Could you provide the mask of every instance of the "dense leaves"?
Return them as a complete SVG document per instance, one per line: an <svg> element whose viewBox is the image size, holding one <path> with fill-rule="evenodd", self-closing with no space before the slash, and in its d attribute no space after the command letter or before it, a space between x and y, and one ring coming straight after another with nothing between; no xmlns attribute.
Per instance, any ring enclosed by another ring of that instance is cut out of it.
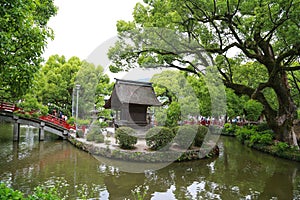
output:
<svg viewBox="0 0 300 200"><path fill-rule="evenodd" d="M256 0L252 1L242 0L237 1L233 0L219 1L210 0L206 1L184 0L154 0L136 4L134 12L134 20L130 22L121 21L117 24L120 40L110 51L109 55L113 62L113 67L126 70L133 67L139 66L148 68L159 67L175 68L189 73L198 74L204 68L212 64L214 60L226 87L230 88L238 95L245 95L263 104L263 112L271 129L275 130L277 139L293 144L291 128L293 120L296 116L296 106L292 97L288 73L299 70L300 66L296 62L300 55L300 45L298 39L300 35L299 24L300 20L298 16L300 5L298 1L289 0L285 1ZM294 82L298 79L293 78Z"/></svg>
<svg viewBox="0 0 300 200"><path fill-rule="evenodd" d="M148 130L146 134L146 144L153 150L168 149L168 148L171 144L172 140L174 139L175 135L171 129L166 127L156 126L158 127L154 127Z"/></svg>
<svg viewBox="0 0 300 200"><path fill-rule="evenodd" d="M57 9L54 5L52 0L42 0L44 1L32 0L24 1L18 0L14 1L2 0L0 4L0 51L0 96L5 99L14 100L20 99L28 90L32 85L33 80L35 73L39 70L42 59L41 56L47 43L47 39L53 37L52 30L46 25L49 19L56 14Z"/></svg>
<svg viewBox="0 0 300 200"><path fill-rule="evenodd" d="M135 136L136 134L135 130L129 127L119 127L116 131L115 133L115 137L117 142L120 146L121 148L126 149L130 149L134 148L134 146L137 142L137 137Z"/></svg>

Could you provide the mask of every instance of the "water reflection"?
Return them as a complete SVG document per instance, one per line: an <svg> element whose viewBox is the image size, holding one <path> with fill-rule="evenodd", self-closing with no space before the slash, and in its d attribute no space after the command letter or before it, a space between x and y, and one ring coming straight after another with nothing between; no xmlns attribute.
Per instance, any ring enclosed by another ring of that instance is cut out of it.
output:
<svg viewBox="0 0 300 200"><path fill-rule="evenodd" d="M289 161L273 157L250 149L241 145L232 138L221 137L219 142L220 152L219 158L180 163L174 163L160 170L148 170L143 173L128 173L120 171L118 167L111 165L106 165L87 153L77 149L67 142L46 134L46 140L38 143L38 130L31 127L21 127L21 141L17 143L12 143L12 125L0 125L0 180L23 192L30 193L34 187L42 184L47 185L58 185L61 189L61 194L71 199L86 193L88 197L96 197L102 199L134 199L132 191L147 191L145 199L273 199L300 199L300 186L299 163Z"/></svg>

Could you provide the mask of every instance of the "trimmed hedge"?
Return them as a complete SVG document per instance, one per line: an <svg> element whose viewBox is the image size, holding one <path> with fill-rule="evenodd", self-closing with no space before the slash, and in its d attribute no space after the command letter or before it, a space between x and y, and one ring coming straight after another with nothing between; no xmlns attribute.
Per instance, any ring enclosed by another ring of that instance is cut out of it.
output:
<svg viewBox="0 0 300 200"><path fill-rule="evenodd" d="M118 127L115 133L116 142L117 141L122 149L130 149L134 148L134 146L137 142L137 137L135 136L136 134L135 130L129 127Z"/></svg>
<svg viewBox="0 0 300 200"><path fill-rule="evenodd" d="M104 135L100 134L96 135L94 137L95 142L98 143L104 143Z"/></svg>
<svg viewBox="0 0 300 200"><path fill-rule="evenodd" d="M174 140L181 148L186 149L191 147L194 143L194 139L196 135L197 131L197 129L193 128L194 127L188 125L184 125L179 127L175 137Z"/></svg>
<svg viewBox="0 0 300 200"><path fill-rule="evenodd" d="M92 128L86 136L86 140L89 141L95 141L97 143L103 143L104 141L104 137L100 128L96 127L98 128L95 127L93 128Z"/></svg>
<svg viewBox="0 0 300 200"><path fill-rule="evenodd" d="M171 129L166 127L162 127L158 126L159 127L154 127L148 130L146 134L146 144L153 150L158 150L164 147L168 147L173 139L175 135Z"/></svg>
<svg viewBox="0 0 300 200"><path fill-rule="evenodd" d="M194 145L198 147L201 147L203 143L205 137L208 132L208 128L206 126L200 125L195 127L197 128L197 132L194 140Z"/></svg>

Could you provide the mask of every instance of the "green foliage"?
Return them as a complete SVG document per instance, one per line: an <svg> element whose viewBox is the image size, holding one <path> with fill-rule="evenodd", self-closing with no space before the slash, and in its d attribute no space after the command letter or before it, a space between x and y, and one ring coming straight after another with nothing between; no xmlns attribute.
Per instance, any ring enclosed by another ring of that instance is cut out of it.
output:
<svg viewBox="0 0 300 200"><path fill-rule="evenodd" d="M174 142L176 142L181 148L185 149L189 148L194 144L194 140L197 132L197 130L189 125L183 125L185 126L180 126L175 134L176 134L175 139L174 137Z"/></svg>
<svg viewBox="0 0 300 200"><path fill-rule="evenodd" d="M91 129L86 136L86 140L89 141L95 141L97 143L103 143L104 141L104 137L100 128L98 127L93 127L89 128Z"/></svg>
<svg viewBox="0 0 300 200"><path fill-rule="evenodd" d="M119 142L120 147L124 149L132 149L137 142L137 137L135 136L136 134L135 130L129 127L121 127L117 128L117 129L115 133L115 137L118 144Z"/></svg>
<svg viewBox="0 0 300 200"><path fill-rule="evenodd" d="M58 113L58 111L62 111L64 115L71 116L72 104L72 94L76 94L76 91L73 92L73 88L75 87L75 79L78 72L82 65L82 61L77 57L72 57L68 60L64 57L66 56L52 55L42 67L38 74L36 74L35 79L35 83L34 87L31 92L35 96L45 105L49 105L50 110L56 109Z"/></svg>
<svg viewBox="0 0 300 200"><path fill-rule="evenodd" d="M249 142L249 146L254 146L252 145L256 144L271 145L273 142L273 135L269 133L263 133L265 134L259 133L255 132L257 133L252 134L249 139L250 143Z"/></svg>
<svg viewBox="0 0 300 200"><path fill-rule="evenodd" d="M80 138L84 138L84 131L81 129L77 130L76 131L76 137Z"/></svg>
<svg viewBox="0 0 300 200"><path fill-rule="evenodd" d="M174 100L169 106L167 110L167 118L165 124L168 127L173 127L177 126L179 121L180 121L181 117L181 111L180 104L178 102L174 102Z"/></svg>
<svg viewBox="0 0 300 200"><path fill-rule="evenodd" d="M86 126L90 124L91 120L92 119L82 119L78 118L76 122L77 125L80 126Z"/></svg>
<svg viewBox="0 0 300 200"><path fill-rule="evenodd" d="M251 99L244 104L244 109L246 113L246 119L252 121L257 121L263 110L263 105L260 103L254 100Z"/></svg>
<svg viewBox="0 0 300 200"><path fill-rule="evenodd" d="M200 125L198 126L193 127L196 128L197 132L194 140L194 145L198 147L201 147L203 143L205 137L208 131L208 128L205 126Z"/></svg>
<svg viewBox="0 0 300 200"><path fill-rule="evenodd" d="M150 187L146 186L143 185L142 187L138 186L140 187L136 187L133 191L132 189L131 192L134 198L134 200L144 200L146 197L147 193L149 189L149 188Z"/></svg>
<svg viewBox="0 0 300 200"><path fill-rule="evenodd" d="M95 134L90 132L86 135L86 140L89 141L95 141Z"/></svg>
<svg viewBox="0 0 300 200"><path fill-rule="evenodd" d="M258 128L257 126L244 126L244 127L239 129L236 131L236 135L237 139L243 143L247 143L249 146L253 146L255 144L260 144L268 146L269 145L273 144L273 138L274 140L273 131L270 130L258 131L257 132Z"/></svg>
<svg viewBox="0 0 300 200"><path fill-rule="evenodd" d="M58 194L57 189L56 187L51 187L49 188L45 187L41 187L39 186L34 189L34 193L27 198L29 200L38 200L42 199L47 200L59 200L61 199Z"/></svg>
<svg viewBox="0 0 300 200"><path fill-rule="evenodd" d="M95 142L98 143L104 143L104 135L100 134L98 134L94 136Z"/></svg>
<svg viewBox="0 0 300 200"><path fill-rule="evenodd" d="M40 67L40 63L43 61L42 56L48 39L52 39L54 34L47 24L50 18L56 14L57 10L52 0L46 1L26 0L28 1L14 1L5 0L1 1L0 20L0 31L1 29L0 38L0 61L0 96L13 101L20 99L31 88L35 73L37 73Z"/></svg>
<svg viewBox="0 0 300 200"><path fill-rule="evenodd" d="M299 14L300 4L289 1L269 1L265 0L257 1L204 1L186 0L185 2L177 0L171 1L151 0L138 3L133 12L134 20L128 22L120 21L117 25L118 35L121 40L110 49L108 54L115 69L126 70L138 66L145 68L175 68L196 75L212 63L209 58L213 57L226 87L231 88L239 97L246 96L260 102L263 106L251 101L245 104L247 119L255 121L263 109L269 123L274 123L273 130L276 134L289 134L292 120L295 113L289 109L294 103L292 99L299 103L297 92L297 88L299 81L299 74L292 77L292 72L299 72L298 65L295 61L299 56L300 21ZM236 97L231 96L228 108L228 115L232 117L237 115L242 109L235 109L234 105L239 108L243 105ZM284 115L289 117L286 133L278 133L278 127L283 126L275 119ZM229 59L226 55L233 50L237 53ZM290 84L286 84L288 80L286 72L290 72ZM273 50L267 52L266 47ZM203 51L195 51L195 49L203 49ZM130 38L131 43L126 42ZM270 58L274 59L270 63ZM239 104L234 104L235 100Z"/></svg>
<svg viewBox="0 0 300 200"><path fill-rule="evenodd" d="M158 127L154 127L148 130L146 134L146 144L153 150L157 150L161 149L165 147L168 148L168 147L175 136L175 135L171 129L170 128L157 126Z"/></svg>
<svg viewBox="0 0 300 200"><path fill-rule="evenodd" d="M277 142L276 144L275 142L274 150L279 153L281 153L289 149L289 145L287 143L283 142Z"/></svg>
<svg viewBox="0 0 300 200"><path fill-rule="evenodd" d="M12 188L7 187L4 183L0 183L0 199L12 199L19 200L26 199L23 196L23 195L20 191L11 189Z"/></svg>
<svg viewBox="0 0 300 200"><path fill-rule="evenodd" d="M35 188L33 194L28 196L29 197L24 197L24 194L17 190L14 190L8 187L3 183L0 183L0 199L7 200L5 199L22 200L41 200L39 199L48 200L60 200L61 198L58 193L56 187L50 187L50 188L43 186L41 187L39 186Z"/></svg>
<svg viewBox="0 0 300 200"><path fill-rule="evenodd" d="M69 117L67 121L68 124L73 125L75 124L75 118L73 117Z"/></svg>
<svg viewBox="0 0 300 200"><path fill-rule="evenodd" d="M236 131L236 135L237 139L243 143L247 140L249 140L252 134L253 135L257 132L253 129L249 129L248 127L244 127L242 128L241 128Z"/></svg>
<svg viewBox="0 0 300 200"><path fill-rule="evenodd" d="M236 124L226 123L225 123L222 130L222 133L226 135L230 135L234 136L236 132L239 128Z"/></svg>
<svg viewBox="0 0 300 200"><path fill-rule="evenodd" d="M236 95L232 89L227 88L226 90L226 94L227 110L227 116L231 119L235 118L237 116L242 116L243 114L243 106L245 102L246 101L245 96L240 97Z"/></svg>
<svg viewBox="0 0 300 200"><path fill-rule="evenodd" d="M264 123L259 123L256 127L256 129L258 132L267 131L269 130L270 132L270 129L267 123L263 122Z"/></svg>
<svg viewBox="0 0 300 200"><path fill-rule="evenodd" d="M25 115L27 115L26 113L31 113L32 117L35 117L44 116L48 114L48 107L43 105L34 97L28 94L26 96L25 94L24 100L20 103L19 103L16 105L24 110L22 111L25 111ZM30 117L30 114L29 116L26 117Z"/></svg>

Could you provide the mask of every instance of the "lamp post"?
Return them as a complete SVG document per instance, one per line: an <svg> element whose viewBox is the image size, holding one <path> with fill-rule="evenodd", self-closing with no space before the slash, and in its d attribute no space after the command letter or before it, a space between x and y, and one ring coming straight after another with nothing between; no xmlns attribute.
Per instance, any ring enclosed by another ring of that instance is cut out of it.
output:
<svg viewBox="0 0 300 200"><path fill-rule="evenodd" d="M77 94L75 95L77 96L76 99L77 97L76 102L76 130L77 128L78 111L78 105L79 91L81 86L78 84L76 86L76 90Z"/></svg>

